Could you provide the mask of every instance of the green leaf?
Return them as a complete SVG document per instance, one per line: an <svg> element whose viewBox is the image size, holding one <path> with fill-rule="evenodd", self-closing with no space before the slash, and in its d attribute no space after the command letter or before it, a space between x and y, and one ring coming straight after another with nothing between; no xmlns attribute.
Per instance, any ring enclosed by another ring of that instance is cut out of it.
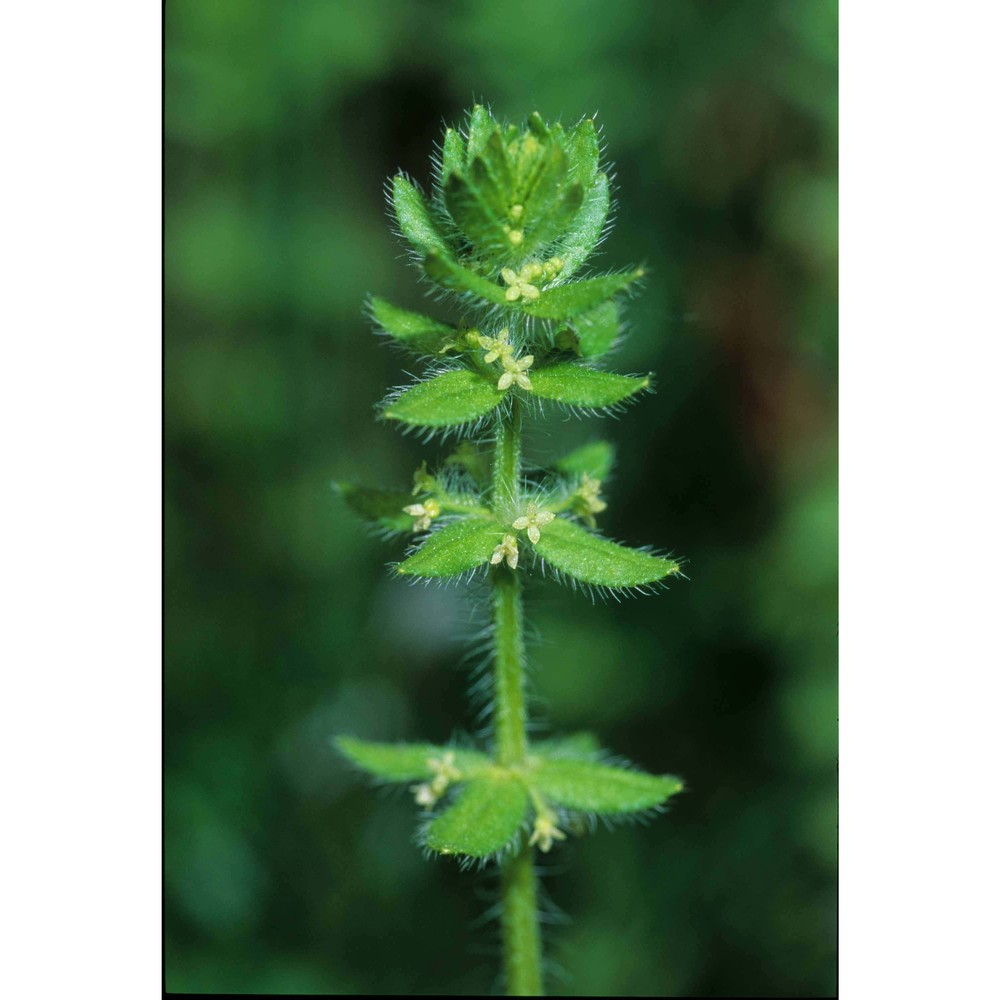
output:
<svg viewBox="0 0 1000 1000"><path fill-rule="evenodd" d="M481 154L481 159L493 183L505 202L509 204L513 179L513 168L507 147L498 131L494 131L488 140ZM505 209L509 206L505 204L501 207ZM472 168L475 169L475 161Z"/></svg>
<svg viewBox="0 0 1000 1000"><path fill-rule="evenodd" d="M467 146L467 165L471 165L472 161L482 152L491 136L498 128L497 123L483 106L476 104L470 115Z"/></svg>
<svg viewBox="0 0 1000 1000"><path fill-rule="evenodd" d="M445 205L459 229L477 250L496 252L506 248L507 238L501 219L497 215L489 191L473 184L460 174L454 172L448 179L444 188ZM473 166L481 175L486 169L481 160L475 160ZM483 184L484 180L481 176L478 183Z"/></svg>
<svg viewBox="0 0 1000 1000"><path fill-rule="evenodd" d="M528 806L528 791L520 780L505 775L494 778L481 777L468 782L460 792L455 803L433 819L424 832L426 847L443 854L456 854L476 858L486 858L507 848L517 835L524 821Z"/></svg>
<svg viewBox="0 0 1000 1000"><path fill-rule="evenodd" d="M456 331L453 327L418 313L402 309L381 298L373 297L370 301L371 315L380 328L399 343L424 353L437 354L454 342Z"/></svg>
<svg viewBox="0 0 1000 1000"><path fill-rule="evenodd" d="M425 255L434 252L447 256L451 254L448 245L433 220L422 194L402 175L397 175L393 181L393 201L397 219L402 233L413 246Z"/></svg>
<svg viewBox="0 0 1000 1000"><path fill-rule="evenodd" d="M498 522L484 518L470 518L451 523L431 533L416 551L397 566L397 572L402 575L430 578L440 578L462 574L487 562L501 539L503 531Z"/></svg>
<svg viewBox="0 0 1000 1000"><path fill-rule="evenodd" d="M443 184L451 174L462 169L465 162L466 149L464 141L458 130L447 128L442 147L439 181Z"/></svg>
<svg viewBox="0 0 1000 1000"><path fill-rule="evenodd" d="M455 292L472 294L495 304L506 304L504 289L492 281L454 261L451 257L435 253L429 253L424 263L426 273L431 279L443 287Z"/></svg>
<svg viewBox="0 0 1000 1000"><path fill-rule="evenodd" d="M410 494L402 491L387 491L346 483L337 483L336 488L350 509L365 520L379 525L383 528L395 532L409 532L412 528L413 518L403 512L403 507L415 502Z"/></svg>
<svg viewBox="0 0 1000 1000"><path fill-rule="evenodd" d="M650 377L627 376L593 369L570 363L558 363L529 372L534 395L543 399L548 399L567 405L590 409L599 409L615 405L650 386Z"/></svg>
<svg viewBox="0 0 1000 1000"><path fill-rule="evenodd" d="M525 224L525 236L521 251L526 254L532 254L551 243L567 229L580 208L583 200L583 190L580 184L575 182L558 196L542 217L532 224Z"/></svg>
<svg viewBox="0 0 1000 1000"><path fill-rule="evenodd" d="M475 189L478 195L491 211L492 216L503 235L501 242L504 250L509 249L510 245L504 225L508 215L508 192L495 177L483 155L473 161L468 173L469 182ZM487 153L498 136L494 135L487 147Z"/></svg>
<svg viewBox="0 0 1000 1000"><path fill-rule="evenodd" d="M672 775L656 776L642 772L585 761L543 759L531 774L530 780L533 787L551 803L565 808L608 815L616 815L647 810L662 804L683 789L683 782Z"/></svg>
<svg viewBox="0 0 1000 1000"><path fill-rule="evenodd" d="M545 227L547 218L557 207L557 203L562 193L567 172L567 161L562 149L557 143L550 140L543 145L542 152L530 161L525 173L518 176L521 182L519 195L523 208L522 225L527 240L539 227ZM573 213L565 213L563 226L568 225ZM582 188L579 196L582 201ZM535 246L540 241L534 240Z"/></svg>
<svg viewBox="0 0 1000 1000"><path fill-rule="evenodd" d="M564 262L560 277L567 279L578 270L598 244L605 226L610 208L609 181L604 173L597 175L592 185L585 189L583 203L569 230L561 243L560 254Z"/></svg>
<svg viewBox="0 0 1000 1000"><path fill-rule="evenodd" d="M644 271L638 269L633 271L606 275L559 285L542 292L538 299L523 306L525 312L542 319L568 320L599 305L644 275Z"/></svg>
<svg viewBox="0 0 1000 1000"><path fill-rule="evenodd" d="M606 353L613 346L619 331L619 311L616 303L609 301L602 304L576 318L573 322L577 343L577 351L581 356L591 358L598 357Z"/></svg>
<svg viewBox="0 0 1000 1000"><path fill-rule="evenodd" d="M615 589L639 587L661 580L678 572L679 566L677 562L623 546L587 531L582 527L563 518L558 518L542 528L541 537L533 548L548 564L570 577L590 585Z"/></svg>
<svg viewBox="0 0 1000 1000"><path fill-rule="evenodd" d="M496 383L475 371L461 369L447 372L411 386L385 407L383 413L386 418L416 426L431 427L457 426L474 421L492 411L504 399L504 393L496 388Z"/></svg>
<svg viewBox="0 0 1000 1000"><path fill-rule="evenodd" d="M596 128L592 119L585 119L569 130L567 134L566 145L569 153L570 165L573 175L581 184L588 191L595 180L600 165L600 146Z"/></svg>
<svg viewBox="0 0 1000 1000"><path fill-rule="evenodd" d="M335 739L334 744L352 763L384 781L402 782L433 777L435 772L428 765L429 760L440 759L446 752L454 755L455 766L464 776L478 774L491 766L490 758L480 752L452 747L429 744L382 743L342 736Z"/></svg>
<svg viewBox="0 0 1000 1000"><path fill-rule="evenodd" d="M588 475L593 479L602 480L609 474L613 466L615 453L614 446L609 442L601 440L594 440L566 454L555 463L555 469L565 475L576 476Z"/></svg>

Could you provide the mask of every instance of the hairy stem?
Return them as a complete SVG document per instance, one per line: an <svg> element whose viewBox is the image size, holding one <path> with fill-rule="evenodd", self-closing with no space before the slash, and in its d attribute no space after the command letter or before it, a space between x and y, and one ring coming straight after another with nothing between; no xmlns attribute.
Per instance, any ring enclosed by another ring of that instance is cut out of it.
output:
<svg viewBox="0 0 1000 1000"><path fill-rule="evenodd" d="M524 662L523 611L520 577L502 564L492 574L495 648L495 753L499 765L518 767L524 765L527 749ZM505 862L501 873L502 913L501 919L507 992L511 996L542 996L541 954L532 848L525 845L518 854ZM493 470L493 508L502 519L510 520L517 508L520 485L521 419L517 402L512 400L511 409L498 419Z"/></svg>
<svg viewBox="0 0 1000 1000"><path fill-rule="evenodd" d="M495 652L494 703L494 726L495 752L498 763L506 767L519 767L524 765L527 749L525 695L524 686L523 614L520 581L515 572L501 566L493 571L493 596Z"/></svg>
<svg viewBox="0 0 1000 1000"><path fill-rule="evenodd" d="M536 877L533 865L533 849L525 846L520 852L505 863L501 875L503 908L501 917L507 994L511 996L543 996L541 972L541 950L537 916Z"/></svg>

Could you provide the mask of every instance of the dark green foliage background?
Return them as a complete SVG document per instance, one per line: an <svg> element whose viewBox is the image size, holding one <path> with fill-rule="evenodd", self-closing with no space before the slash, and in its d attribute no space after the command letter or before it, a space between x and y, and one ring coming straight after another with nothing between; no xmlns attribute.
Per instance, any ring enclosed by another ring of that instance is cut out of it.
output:
<svg viewBox="0 0 1000 1000"><path fill-rule="evenodd" d="M610 433L621 455L603 527L622 542L659 544L689 558L688 577L660 597L600 605L548 585L529 591L539 711L561 730L586 729L649 770L680 773L690 786L665 819L621 832L601 831L548 856L546 889L572 920L550 930L554 993L825 997L834 991L836 895L836 479L837 181L836 5L825 2L391 2L384 0L174 0L166 14L166 543L165 806L167 987L179 991L475 993L493 988L497 968L494 926L476 923L493 904L493 883L443 862L425 863L411 841L414 811L408 799L371 792L331 754L330 734L445 741L454 725L471 726L462 656L474 624L459 592L389 580L383 564L400 551L368 538L334 501L328 484L339 477L405 487L425 448L373 420L372 406L400 376L403 359L375 341L360 310L368 291L420 308L420 290L385 219L382 183L397 167L426 182L432 145L477 97L511 118L535 109L568 122L597 110L618 172L619 220L599 266L648 262L652 277L628 310L633 332L615 367L657 373L658 392L615 420L549 424L561 444Z"/></svg>

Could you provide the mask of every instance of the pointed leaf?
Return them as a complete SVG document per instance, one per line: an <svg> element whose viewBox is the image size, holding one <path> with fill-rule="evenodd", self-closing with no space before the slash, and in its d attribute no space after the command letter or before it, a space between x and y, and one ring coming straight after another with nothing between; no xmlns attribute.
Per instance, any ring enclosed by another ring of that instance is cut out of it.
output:
<svg viewBox="0 0 1000 1000"><path fill-rule="evenodd" d="M650 386L650 377L627 376L593 369L570 363L558 363L530 372L534 395L543 399L549 399L567 405L590 409L600 409L618 404Z"/></svg>
<svg viewBox="0 0 1000 1000"><path fill-rule="evenodd" d="M498 131L494 131L490 136L481 154L481 159L493 183L502 196L505 203L503 209L509 208L513 178L513 168L506 144Z"/></svg>
<svg viewBox="0 0 1000 1000"><path fill-rule="evenodd" d="M467 165L471 164L474 159L481 153L492 135L498 128L497 123L483 106L477 104L471 112L468 131L467 152Z"/></svg>
<svg viewBox="0 0 1000 1000"><path fill-rule="evenodd" d="M449 257L436 253L429 253L424 263L426 274L435 282L445 288L455 292L471 294L494 304L506 304L504 289L494 282L459 264Z"/></svg>
<svg viewBox="0 0 1000 1000"><path fill-rule="evenodd" d="M567 159L562 149L556 142L548 141L544 146L541 154L531 160L526 173L521 175L521 188L519 194L523 208L522 225L527 239L538 227L543 226L548 215L556 209L557 203L563 191L567 172ZM564 224L568 224L573 213L568 213Z"/></svg>
<svg viewBox="0 0 1000 1000"><path fill-rule="evenodd" d="M451 174L462 169L465 162L466 149L464 141L458 130L447 128L445 134L441 156L439 181L443 184Z"/></svg>
<svg viewBox="0 0 1000 1000"><path fill-rule="evenodd" d="M643 586L676 574L680 569L677 562L623 546L587 531L582 527L563 518L558 518L543 528L538 542L534 544L534 550L547 563L571 578L587 584L614 589L625 589Z"/></svg>
<svg viewBox="0 0 1000 1000"><path fill-rule="evenodd" d="M643 772L586 761L543 759L531 774L530 780L533 787L551 803L566 808L608 815L614 815L647 810L658 806L683 789L683 782L672 775L654 776Z"/></svg>
<svg viewBox="0 0 1000 1000"><path fill-rule="evenodd" d="M556 461L555 468L561 473L573 476L587 475L596 480L604 479L610 472L614 463L614 446L608 441L596 440L575 449Z"/></svg>
<svg viewBox="0 0 1000 1000"><path fill-rule="evenodd" d="M566 280L579 269L598 244L605 226L610 208L609 180L605 174L598 174L591 186L585 188L583 204L561 244L560 255L565 262L560 276Z"/></svg>
<svg viewBox="0 0 1000 1000"><path fill-rule="evenodd" d="M498 136L494 134L487 146L486 153L472 162L468 172L469 181L480 197L489 207L504 234L503 241L503 249L508 249L510 244L504 224L508 218L508 203L509 191L495 177L484 157L490 150Z"/></svg>
<svg viewBox="0 0 1000 1000"><path fill-rule="evenodd" d="M480 518L471 518L454 522L432 532L414 553L397 566L397 572L402 575L430 578L439 578L458 575L487 563L504 534L500 524L492 519Z"/></svg>
<svg viewBox="0 0 1000 1000"><path fill-rule="evenodd" d="M528 793L522 781L512 777L503 776L493 779L481 777L468 782L459 793L457 801L432 820L425 832L426 847L443 854L455 854L478 858L486 858L507 848L517 835L524 821L528 806Z"/></svg>
<svg viewBox="0 0 1000 1000"><path fill-rule="evenodd" d="M454 765L464 776L478 774L491 766L490 758L480 752L452 747L421 743L417 744L373 742L342 736L334 740L338 749L357 766L385 781L401 782L431 778L435 773L429 765L429 761L442 758L443 754L450 753L454 755Z"/></svg>
<svg viewBox="0 0 1000 1000"><path fill-rule="evenodd" d="M445 183L444 192L445 205L459 229L477 250L500 251L506 248L507 238L503 223L496 213L488 192L476 186L459 173L453 173ZM479 172L486 171L481 160L475 160L473 166L479 163Z"/></svg>
<svg viewBox="0 0 1000 1000"><path fill-rule="evenodd" d="M569 154L570 168L574 176L587 191L594 182L600 163L600 146L596 128L593 119L585 119L569 130L567 134L566 145Z"/></svg>
<svg viewBox="0 0 1000 1000"><path fill-rule="evenodd" d="M404 507L414 502L411 494L401 491L388 491L347 483L338 483L337 489L351 510L364 519L392 532L407 532L412 530L413 518L402 511Z"/></svg>
<svg viewBox="0 0 1000 1000"><path fill-rule="evenodd" d="M536 253L562 235L570 225L582 205L583 197L583 189L580 184L574 182L557 197L543 216L532 225L525 224L525 235L521 250L524 254Z"/></svg>
<svg viewBox="0 0 1000 1000"><path fill-rule="evenodd" d="M575 332L577 353L583 357L594 358L603 355L613 346L619 331L619 311L616 303L609 301L602 304L576 318L573 322Z"/></svg>
<svg viewBox="0 0 1000 1000"><path fill-rule="evenodd" d="M523 307L525 312L540 318L560 320L566 320L592 309L621 291L645 273L640 269L633 271L606 275L559 285L542 292L537 299Z"/></svg>
<svg viewBox="0 0 1000 1000"><path fill-rule="evenodd" d="M450 255L450 250L445 240L433 220L422 194L403 175L397 175L393 181L393 203L401 232L410 243L423 254L434 252L444 255Z"/></svg>
<svg viewBox="0 0 1000 1000"><path fill-rule="evenodd" d="M387 418L415 426L432 427L456 426L474 421L492 411L504 399L504 393L496 388L496 383L478 372L461 369L443 373L424 382L420 382L407 389L384 408L383 415Z"/></svg>
<svg viewBox="0 0 1000 1000"><path fill-rule="evenodd" d="M454 341L457 332L453 327L418 313L402 309L381 298L373 297L370 301L370 309L372 317L381 329L399 343L423 353L438 354Z"/></svg>

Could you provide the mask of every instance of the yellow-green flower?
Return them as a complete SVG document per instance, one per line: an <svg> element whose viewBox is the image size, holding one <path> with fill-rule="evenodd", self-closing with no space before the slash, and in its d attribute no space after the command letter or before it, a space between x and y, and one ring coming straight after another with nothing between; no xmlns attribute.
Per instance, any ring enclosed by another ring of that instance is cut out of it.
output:
<svg viewBox="0 0 1000 1000"><path fill-rule="evenodd" d="M495 565L498 564L506 558L507 564L511 569L516 569L518 562L518 549L516 536L508 533L504 535L501 543L495 548L490 560L491 564Z"/></svg>
<svg viewBox="0 0 1000 1000"><path fill-rule="evenodd" d="M538 542L540 537L540 528L554 520L555 514L549 511L539 510L537 504L533 501L528 503L524 514L513 521L512 526L516 531L526 530L529 538L533 544Z"/></svg>
<svg viewBox="0 0 1000 1000"><path fill-rule="evenodd" d="M529 846L537 845L542 852L547 853L551 848L554 841L562 841L566 839L566 834L556 826L555 817L549 813L541 813L536 817L532 833L529 839Z"/></svg>
<svg viewBox="0 0 1000 1000"><path fill-rule="evenodd" d="M594 515L607 509L607 504L599 495L602 480L592 478L584 473L573 499L573 510L589 527L594 528L596 524Z"/></svg>
<svg viewBox="0 0 1000 1000"><path fill-rule="evenodd" d="M403 508L404 512L414 517L413 531L417 532L429 529L432 520L440 515L441 509L439 503L433 499L428 499L420 503L408 505Z"/></svg>
<svg viewBox="0 0 1000 1000"><path fill-rule="evenodd" d="M515 358L511 356L504 356L501 360L505 370L498 380L497 388L502 391L506 391L515 383L524 390L530 391L534 387L526 373L534 363L534 355L527 355L521 358Z"/></svg>

